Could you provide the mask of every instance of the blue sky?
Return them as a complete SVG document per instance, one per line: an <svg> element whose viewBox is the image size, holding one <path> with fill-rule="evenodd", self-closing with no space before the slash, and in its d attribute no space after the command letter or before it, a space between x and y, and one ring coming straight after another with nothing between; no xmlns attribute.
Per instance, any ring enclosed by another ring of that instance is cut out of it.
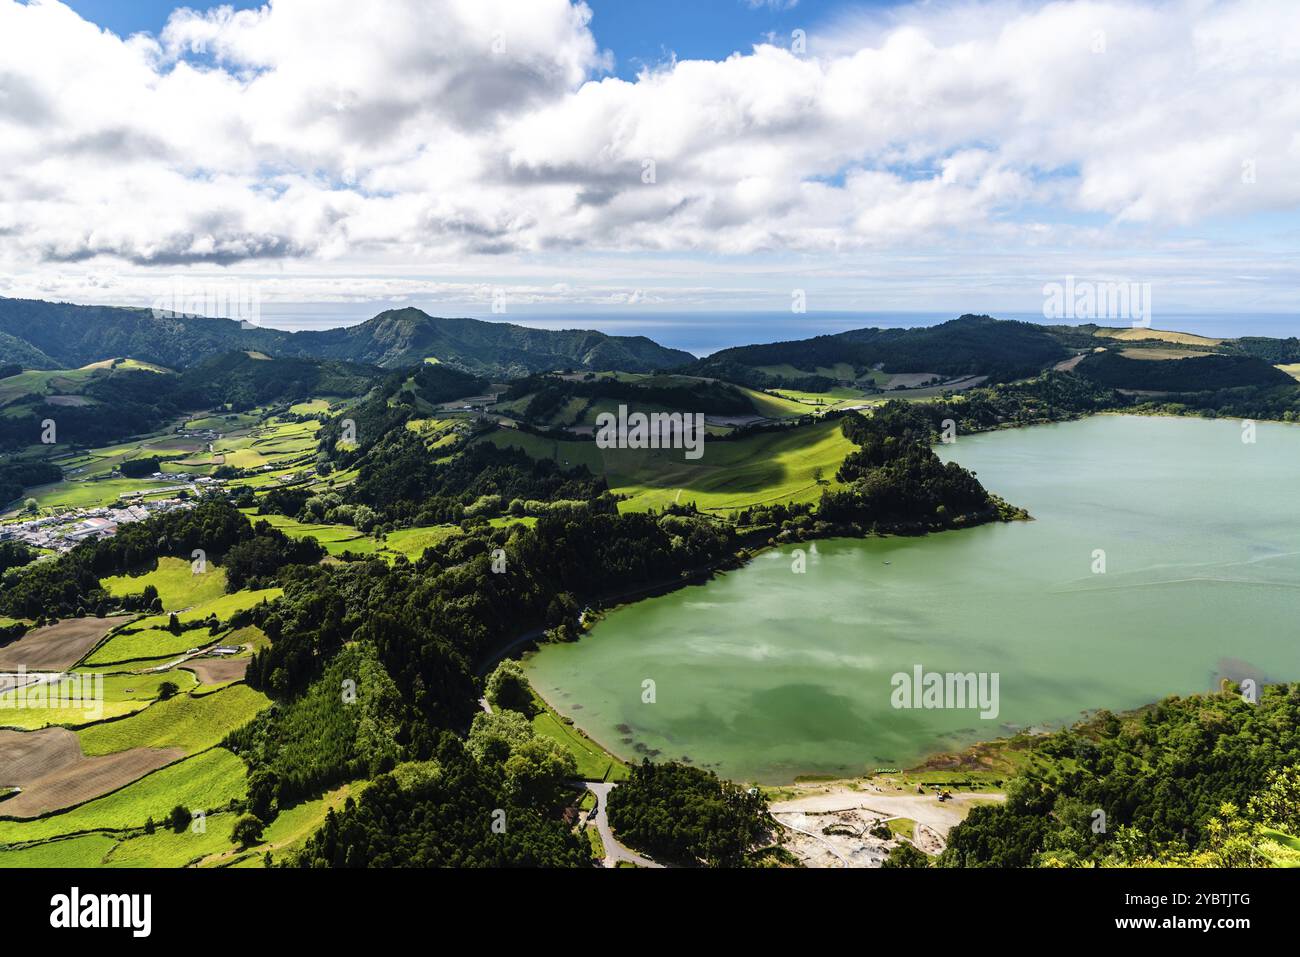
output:
<svg viewBox="0 0 1300 957"><path fill-rule="evenodd" d="M88 30L56 4L0 0L0 59L10 85L0 111L0 295L145 305L176 282L256 284L264 303L443 302L448 313L478 313L508 302L510 310L787 311L806 298L808 312L936 311L1032 314L1063 278L1150 283L1159 310L1294 312L1300 280L1300 86L1300 4L1293 0L917 0L590 0L590 25L556 0L279 0L261 17L233 22L163 0L67 0L72 11L111 32ZM132 33L159 34L171 23L166 45L122 43ZM791 49L792 30L806 30L808 49Z"/></svg>
<svg viewBox="0 0 1300 957"><path fill-rule="evenodd" d="M898 5L896 0L799 0L791 7L781 0L768 2L741 0L587 0L593 12L592 30L603 49L611 50L616 58L614 73L627 79L635 76L643 66L660 64L675 55L678 59L723 59L734 51L747 52L770 33L786 37L796 28L805 29L845 10ZM68 4L85 18L120 35L142 32L159 33L173 9L184 5L201 11L217 4L178 4L165 0L68 0ZM236 0L228 4L239 10L258 7L261 3Z"/></svg>

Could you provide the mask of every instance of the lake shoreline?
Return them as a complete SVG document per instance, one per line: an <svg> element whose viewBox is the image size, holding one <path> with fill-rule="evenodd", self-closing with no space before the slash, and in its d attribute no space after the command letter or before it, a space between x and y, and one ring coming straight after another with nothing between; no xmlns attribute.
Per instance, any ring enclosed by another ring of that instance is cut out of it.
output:
<svg viewBox="0 0 1300 957"><path fill-rule="evenodd" d="M981 736L924 749L915 761L904 761L900 766L915 770L923 769L935 759L953 755L955 749L959 752L983 743L1009 740L1026 727L1047 727L1051 729L1068 726L1080 712L1094 711L1099 707L1108 707L1114 710L1127 710L1138 707L1169 694L1187 694L1210 690L1208 671L1202 678L1187 679L1174 675L1157 687L1149 685L1141 696L1118 694L1112 696L1098 695L1079 703L1073 720L1068 717L1069 712L1044 711L1039 716L1040 720L1012 722L1017 726L1000 733L988 734L993 728L980 732ZM897 542L898 547L905 548L912 543L951 538L947 536L923 535L871 534L852 536L840 532L827 535L810 535L805 538L790 539L779 542L753 542L743 561L724 564L680 582L662 583L652 594L658 597L683 592L687 585L704 586L735 577L723 573L749 570L755 566L759 557L779 553L780 549L809 543L814 546L839 540L847 544L860 545L879 550L879 546ZM569 718L603 749L621 760L633 762L647 754L620 746L610 747L605 741L614 740L613 733L602 727L600 720L586 721L575 713L568 713L569 709L556 707L557 691L564 691L576 696L570 699L586 705L592 704L579 697L581 690L559 682L544 693L538 686L539 679L533 667L529 665L530 678L536 691L560 714ZM807 766L793 769L788 773L740 774L717 769L722 776L730 776L737 780L758 780L768 784L784 784L797 783L798 779L813 776L819 779L827 779L827 773L821 762L811 757ZM1131 420L1137 424L1165 422L1175 419L1197 419L1210 428L1216 420L1198 416L1161 416L1120 412L1112 413L1108 412L1060 423L1050 423L1063 427L1073 425L1084 426L1091 420L1099 420L1103 416L1109 420ZM700 755L694 753L694 749L701 746L683 738L666 748L652 737L641 741L647 746L645 750L653 753L648 756L658 760L673 760L677 748L685 744L699 766ZM617 601L603 608L602 615L608 615L642 606L651 593L630 601ZM1233 575L1217 578L1211 573L1197 588L1203 588L1205 581L1216 582L1229 587L1250 585L1250 579L1241 580ZM1134 591L1147 592L1167 581L1165 587L1177 587L1176 581L1180 579L1176 576L1167 576L1156 582L1140 581ZM1167 627L1158 626L1162 639L1172 640L1179 627L1171 621ZM1215 442L1233 435L1224 424L1217 433L1197 432L1199 438L1217 435ZM835 779L852 780L862 774L846 769L844 773L829 775ZM525 659L526 665L550 645L543 645L530 651ZM860 767L888 763L868 757L855 763ZM981 476L993 489L1002 490L1002 486L996 481L990 481L985 473L981 472ZM564 645L589 645L591 635L584 634L579 641ZM1274 665L1272 671L1284 680L1288 673ZM1038 431L1026 427L1016 427L1016 431L1028 434ZM987 523L960 530L973 531L977 528L988 529ZM1135 449L1132 453L1140 457L1147 454L1145 449ZM888 753L890 744L881 744L881 751ZM1137 433L1142 436L1151 430L1138 428ZM710 759L716 762L717 754L709 754ZM1092 534L1091 529L1084 529L1084 534ZM1078 690L1081 695L1085 685L1080 685ZM960 529L941 529L945 531L955 531ZM999 429L997 433L1011 431ZM993 523L996 528L1003 523Z"/></svg>

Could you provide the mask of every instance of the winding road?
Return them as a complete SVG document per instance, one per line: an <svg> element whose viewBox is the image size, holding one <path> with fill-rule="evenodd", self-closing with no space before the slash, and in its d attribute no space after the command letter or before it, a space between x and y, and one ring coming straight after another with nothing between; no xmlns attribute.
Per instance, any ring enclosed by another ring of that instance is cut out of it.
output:
<svg viewBox="0 0 1300 957"><path fill-rule="evenodd" d="M644 868L662 868L663 865L655 862L622 845L615 837L608 821L606 809L608 795L616 785L614 782L584 782L584 786L596 796L597 800L595 823L602 840L605 852L603 867L615 869L620 861L628 862Z"/></svg>

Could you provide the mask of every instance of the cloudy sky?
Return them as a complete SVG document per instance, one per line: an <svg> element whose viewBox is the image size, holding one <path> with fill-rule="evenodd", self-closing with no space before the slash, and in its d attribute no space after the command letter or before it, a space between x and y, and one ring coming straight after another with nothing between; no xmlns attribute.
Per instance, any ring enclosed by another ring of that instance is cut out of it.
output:
<svg viewBox="0 0 1300 957"><path fill-rule="evenodd" d="M0 2L0 295L148 304L164 283L255 283L263 302L347 303L362 318L379 302L417 301L449 314L489 314L494 295L512 311L786 310L799 289L811 310L1035 312L1045 284L1067 277L1152 283L1157 309L1300 313L1300 4L1296 0L856 3L819 0L288 0L191 10L163 2Z"/></svg>

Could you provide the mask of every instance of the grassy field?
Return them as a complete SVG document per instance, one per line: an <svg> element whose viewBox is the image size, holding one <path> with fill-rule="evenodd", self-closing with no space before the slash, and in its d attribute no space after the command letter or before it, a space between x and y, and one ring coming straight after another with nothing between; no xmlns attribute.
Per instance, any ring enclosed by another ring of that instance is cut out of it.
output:
<svg viewBox="0 0 1300 957"><path fill-rule="evenodd" d="M301 415L314 415L327 413L330 409L330 404L329 400L321 398L317 398L298 403L291 406L289 410L291 413Z"/></svg>
<svg viewBox="0 0 1300 957"><path fill-rule="evenodd" d="M890 831L896 835L912 840L914 838L916 822L910 819L902 818L894 818L887 821L886 823Z"/></svg>
<svg viewBox="0 0 1300 957"><path fill-rule="evenodd" d="M323 823L329 811L341 809L348 796L358 796L361 786L349 783L317 799L283 810L266 828L262 842L246 850L237 848L228 837L238 814L226 810L211 812L220 803L198 805L194 810L208 810L201 830L189 826L177 833L162 823L163 814L153 814L157 827L151 835L138 830L88 834L69 838L58 838L20 848L0 851L0 868L95 867L135 868L176 868L188 866L223 866L262 867L264 853L269 851L277 856L300 848ZM198 762L202 756L185 763Z"/></svg>
<svg viewBox="0 0 1300 957"><path fill-rule="evenodd" d="M179 747L191 754L211 747L270 705L268 697L242 684L235 684L222 690L200 696L182 694L123 719L105 722L84 728L78 732L83 752L89 756L107 754L142 747L156 748Z"/></svg>
<svg viewBox="0 0 1300 957"><path fill-rule="evenodd" d="M1206 355L1211 353L1187 349L1172 347L1143 347L1120 349L1120 355L1126 358L1143 361L1151 361L1172 360L1197 357Z"/></svg>
<svg viewBox="0 0 1300 957"><path fill-rule="evenodd" d="M1300 381L1300 363L1293 363L1291 364L1282 364L1275 367Z"/></svg>
<svg viewBox="0 0 1300 957"><path fill-rule="evenodd" d="M210 748L232 731L247 724L256 714L270 706L270 698L244 684L237 684L200 697L184 694L159 702L127 718L93 725L76 732L87 755L122 753L133 748L181 748L190 754Z"/></svg>
<svg viewBox="0 0 1300 957"><path fill-rule="evenodd" d="M103 710L93 715L82 705L59 708L17 706L29 704L40 705L40 699L30 700L20 691L0 695L0 727L34 730L53 725L72 727L130 714L144 709L157 698L159 688L164 681L173 681L184 693L197 685L197 678L186 670L145 675L114 674L103 677ZM71 684L66 679L47 691L51 700L73 701L72 692L88 693L95 690L93 685L71 686L71 691L59 691Z"/></svg>
<svg viewBox="0 0 1300 957"><path fill-rule="evenodd" d="M1223 339L1205 337L1187 333L1160 330L1142 327L1113 328L1099 328L1095 333L1096 337L1108 338L1126 341L1139 341L1154 340L1168 342L1180 345L1218 346L1223 344Z"/></svg>
<svg viewBox="0 0 1300 957"><path fill-rule="evenodd" d="M156 569L142 574L117 576L101 579L104 589L115 597L138 594L148 585L155 586L165 610L179 610L218 598L226 593L226 579L224 571L210 562L203 573L195 575L191 562L185 559L164 557L158 560Z"/></svg>
<svg viewBox="0 0 1300 957"><path fill-rule="evenodd" d="M29 395L38 396L78 393L89 381L95 370L95 366L88 366L80 369L64 370L28 370L0 381L0 404L5 404Z"/></svg>
<svg viewBox="0 0 1300 957"><path fill-rule="evenodd" d="M247 793L246 769L242 760L225 749L215 748L157 771L117 791L62 813L30 821L0 820L0 845L45 840L52 837L94 830L121 830L143 826L149 817L161 822L176 804L197 810L219 808L233 799L242 799Z"/></svg>
<svg viewBox="0 0 1300 957"><path fill-rule="evenodd" d="M294 538L314 537L331 555L338 555L345 551L365 552L372 551L378 546L376 542L354 527L345 525L318 523L303 523L287 516L272 514L258 515L255 509L241 509L252 525L264 520L275 528Z"/></svg>
<svg viewBox="0 0 1300 957"><path fill-rule="evenodd" d="M854 447L841 433L837 422L820 422L777 432L763 433L740 440L705 442L703 457L695 461L685 460L681 450L600 450L592 440L559 441L503 428L485 438L502 447L516 447L537 458L551 458L568 467L583 464L597 474L603 474L614 492L630 497L619 505L622 511L642 511L674 503L694 501L702 510L727 511L754 504L817 500L824 486L817 484L817 473L832 486L839 464Z"/></svg>
<svg viewBox="0 0 1300 957"><path fill-rule="evenodd" d="M105 834L90 834L72 838L48 842L14 850L0 851L0 868L45 868L66 867L81 868L101 866L105 855L116 846L116 838Z"/></svg>
<svg viewBox="0 0 1300 957"><path fill-rule="evenodd" d="M148 628L143 630L115 633L86 659L85 665L90 668L130 662L133 668L144 667L136 663L156 659L164 662L196 647L203 647L214 640L206 629L183 631L178 635L161 628Z"/></svg>
<svg viewBox="0 0 1300 957"><path fill-rule="evenodd" d="M754 407L757 414L770 418L777 419L796 417L807 414L810 410L807 406L797 401L784 397L737 386L738 390L745 394Z"/></svg>
<svg viewBox="0 0 1300 957"><path fill-rule="evenodd" d="M395 530L387 534L380 546L380 554L393 555L403 555L412 561L419 560L425 549L462 533L459 527L454 525L441 526L419 527Z"/></svg>
<svg viewBox="0 0 1300 957"><path fill-rule="evenodd" d="M102 858L102 866L115 867L145 867L166 868L183 867L205 857L228 849L231 845L229 834L237 815L232 812L205 815L202 831L196 832L189 826L178 833L163 825L158 826L153 834L140 834L116 843Z"/></svg>
<svg viewBox="0 0 1300 957"><path fill-rule="evenodd" d="M627 766L620 760L606 751L575 727L567 723L542 699L534 693L533 698L535 713L531 724L536 735L552 739L575 757L579 776L585 780L601 780L619 781L626 780L629 774Z"/></svg>
<svg viewBox="0 0 1300 957"><path fill-rule="evenodd" d="M40 509L86 508L110 505L122 497L133 493L166 487L176 484L151 480L121 478L87 481L68 481L28 490L26 496L35 499Z"/></svg>
<svg viewBox="0 0 1300 957"><path fill-rule="evenodd" d="M181 623L206 620L210 615L214 615L224 623L236 612L254 607L264 601L273 601L283 595L283 588L269 588L257 590L246 590L224 595L218 598L200 604L176 614ZM164 614L144 618L132 623L132 629L159 628L166 628L169 622L169 616Z"/></svg>

